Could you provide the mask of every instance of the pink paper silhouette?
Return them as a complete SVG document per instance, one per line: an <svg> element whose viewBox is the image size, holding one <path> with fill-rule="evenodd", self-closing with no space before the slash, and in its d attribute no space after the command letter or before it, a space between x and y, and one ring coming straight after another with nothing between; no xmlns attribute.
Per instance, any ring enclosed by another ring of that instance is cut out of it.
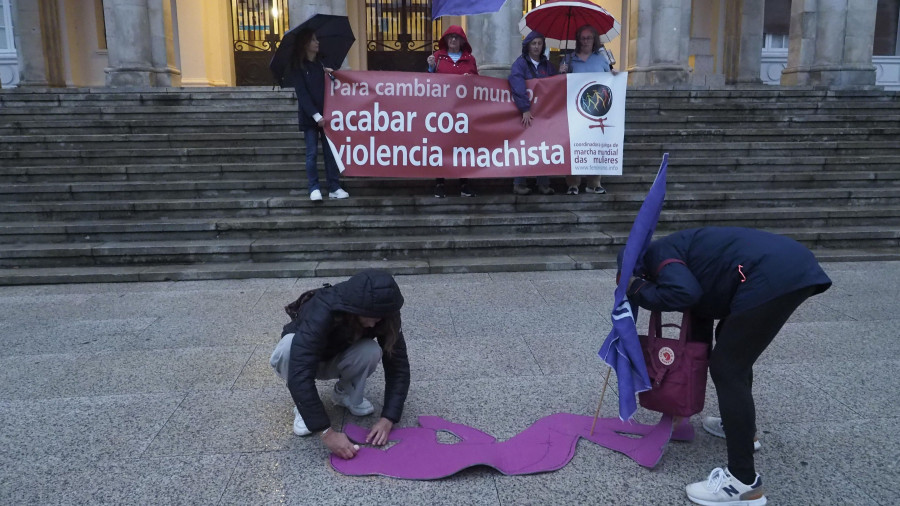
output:
<svg viewBox="0 0 900 506"><path fill-rule="evenodd" d="M590 416L561 413L541 418L521 433L505 441L499 442L492 436L476 429L434 416L419 416L419 427L393 429L388 440L397 442L387 449L372 447L362 447L354 459L344 460L332 454L331 464L335 470L346 475L381 475L406 479L434 479L449 476L469 467L486 464L506 475L530 474L561 469L573 458L578 438L584 438L604 447L623 453L644 467L653 467L658 463L669 440L691 441L694 437L693 427L685 419L674 428L672 416L664 415L657 425L646 425L633 422L623 422L617 418L602 418L597 420L593 435L589 435L594 418ZM364 443L368 430L348 423L344 431L356 443ZM462 440L452 444L439 443L437 439L437 431L448 431Z"/></svg>

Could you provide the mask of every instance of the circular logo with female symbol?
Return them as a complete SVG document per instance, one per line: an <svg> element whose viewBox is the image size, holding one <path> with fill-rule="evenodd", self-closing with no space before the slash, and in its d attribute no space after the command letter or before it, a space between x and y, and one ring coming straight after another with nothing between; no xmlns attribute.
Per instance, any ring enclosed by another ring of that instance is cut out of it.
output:
<svg viewBox="0 0 900 506"><path fill-rule="evenodd" d="M605 122L607 113L609 113L613 103L613 96L612 91L608 86L592 81L584 86L580 91L577 99L576 108L580 115L591 122L596 123L589 126L589 128L601 128L601 132L605 133L605 129L608 125Z"/></svg>
<svg viewBox="0 0 900 506"><path fill-rule="evenodd" d="M667 366L672 364L674 362L675 356L674 352L671 348L667 347L662 347L658 353L658 357L661 363Z"/></svg>
<svg viewBox="0 0 900 506"><path fill-rule="evenodd" d="M612 91L608 86L595 83L590 83L580 91L578 102L578 109L586 116L596 119L603 117L609 112L612 106L613 98Z"/></svg>

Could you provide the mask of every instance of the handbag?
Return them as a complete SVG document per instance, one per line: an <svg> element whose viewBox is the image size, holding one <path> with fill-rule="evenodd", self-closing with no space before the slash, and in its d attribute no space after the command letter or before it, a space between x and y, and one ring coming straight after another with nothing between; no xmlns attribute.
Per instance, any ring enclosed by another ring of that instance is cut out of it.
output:
<svg viewBox="0 0 900 506"><path fill-rule="evenodd" d="M651 311L648 335L639 337L640 342L651 384L651 390L639 393L639 404L647 409L674 416L687 417L702 411L705 400L710 344L702 341L691 341L690 313L683 313L681 325L673 324L663 325L660 311ZM667 327L679 328L679 339L662 338L662 329Z"/></svg>

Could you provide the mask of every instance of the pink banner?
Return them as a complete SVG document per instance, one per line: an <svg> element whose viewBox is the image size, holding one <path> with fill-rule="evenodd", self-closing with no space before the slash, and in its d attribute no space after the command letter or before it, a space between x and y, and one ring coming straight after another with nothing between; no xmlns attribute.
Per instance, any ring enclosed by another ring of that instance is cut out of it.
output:
<svg viewBox="0 0 900 506"><path fill-rule="evenodd" d="M348 176L410 177L503 177L571 174L621 174L621 151L624 132L624 80L610 74L581 74L528 80L534 118L530 127L523 127L520 113L514 104L507 80L488 77L420 73L340 71L326 83L325 109L326 133L341 171Z"/></svg>

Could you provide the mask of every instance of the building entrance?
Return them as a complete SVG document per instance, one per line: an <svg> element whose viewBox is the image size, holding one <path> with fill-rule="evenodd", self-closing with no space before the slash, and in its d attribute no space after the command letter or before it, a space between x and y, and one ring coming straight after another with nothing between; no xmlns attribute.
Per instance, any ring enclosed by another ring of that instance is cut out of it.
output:
<svg viewBox="0 0 900 506"><path fill-rule="evenodd" d="M367 68L371 70L414 71L422 72L426 69L425 59L435 50L442 31L441 19L431 20L432 0L368 0L366 4L366 34Z"/></svg>
<svg viewBox="0 0 900 506"><path fill-rule="evenodd" d="M232 0L232 22L235 80L237 86L263 86L273 84L274 80L269 69L268 65L283 34L289 29L288 0Z"/></svg>

